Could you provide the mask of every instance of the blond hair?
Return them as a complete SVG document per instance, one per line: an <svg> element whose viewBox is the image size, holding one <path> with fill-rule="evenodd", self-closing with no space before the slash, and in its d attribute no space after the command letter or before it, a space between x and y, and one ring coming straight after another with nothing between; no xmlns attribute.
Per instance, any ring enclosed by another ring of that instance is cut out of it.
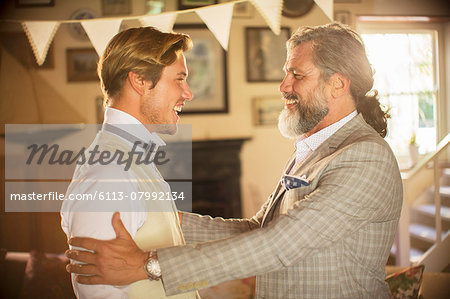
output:
<svg viewBox="0 0 450 299"><path fill-rule="evenodd" d="M111 39L99 61L97 70L104 96L104 106L108 106L119 96L129 72L134 72L142 76L146 80L150 80L154 87L159 80L163 69L176 61L180 52L184 52L188 50L192 47L192 43L191 39L188 35L179 33L164 33L152 27L141 27L139 28L132 28L119 33Z"/></svg>

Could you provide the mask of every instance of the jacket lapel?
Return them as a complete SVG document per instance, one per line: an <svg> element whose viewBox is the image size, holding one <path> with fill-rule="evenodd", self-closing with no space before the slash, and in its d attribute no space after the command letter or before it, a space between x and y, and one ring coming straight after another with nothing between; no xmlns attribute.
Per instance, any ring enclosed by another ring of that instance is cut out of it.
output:
<svg viewBox="0 0 450 299"><path fill-rule="evenodd" d="M269 216L269 212L271 211L274 204L284 193L286 190L282 183L281 182L281 177L273 193L272 194L270 201L263 217L261 224L261 226L263 226L267 217ZM291 156L282 174L282 176L285 174L289 173L292 168L293 167L294 167L296 155L296 154L295 150L294 152ZM273 217L269 217L270 220Z"/></svg>
<svg viewBox="0 0 450 299"><path fill-rule="evenodd" d="M293 154L282 175L289 173L292 167L297 167L294 171L295 176L308 172L308 170L318 163L325 157L330 155L343 145L353 142L348 137L366 125L367 126L361 114L358 114L335 133L326 140L308 157L298 166L295 166L295 151ZM274 211L278 201L282 199L286 189L282 184L280 179L262 220L261 227L265 226L272 220ZM360 130L365 132L364 135L368 133L366 130Z"/></svg>

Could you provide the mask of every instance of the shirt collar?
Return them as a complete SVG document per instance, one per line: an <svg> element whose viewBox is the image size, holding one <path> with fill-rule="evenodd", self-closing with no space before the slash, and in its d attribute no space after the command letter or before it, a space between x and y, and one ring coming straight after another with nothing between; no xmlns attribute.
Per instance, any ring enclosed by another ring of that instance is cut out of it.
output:
<svg viewBox="0 0 450 299"><path fill-rule="evenodd" d="M111 107L107 107L105 111L104 124L108 124L116 126L132 135L136 137L136 141L142 141L147 142L151 141L153 143L157 146L163 146L167 144L161 139L158 134L149 132L145 126L137 119L131 115L125 112ZM127 140L127 142L131 142Z"/></svg>
<svg viewBox="0 0 450 299"><path fill-rule="evenodd" d="M295 146L297 150L304 150L305 146L312 151L316 150L321 144L357 115L357 111L355 110L340 120L311 135L312 136L306 137L303 135L296 141Z"/></svg>

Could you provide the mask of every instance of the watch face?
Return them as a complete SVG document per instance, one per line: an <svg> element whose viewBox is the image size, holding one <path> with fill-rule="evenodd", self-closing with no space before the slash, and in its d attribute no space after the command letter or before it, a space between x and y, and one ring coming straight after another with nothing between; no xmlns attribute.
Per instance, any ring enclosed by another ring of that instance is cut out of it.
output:
<svg viewBox="0 0 450 299"><path fill-rule="evenodd" d="M158 261L154 259L150 259L147 263L147 265L146 267L148 272L157 278L159 278L161 275L161 271L160 266Z"/></svg>

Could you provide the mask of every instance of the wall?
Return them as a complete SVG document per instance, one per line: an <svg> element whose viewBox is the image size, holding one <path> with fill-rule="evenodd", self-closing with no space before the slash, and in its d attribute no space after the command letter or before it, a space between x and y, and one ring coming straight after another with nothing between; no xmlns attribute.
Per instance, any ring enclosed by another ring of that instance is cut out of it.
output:
<svg viewBox="0 0 450 299"><path fill-rule="evenodd" d="M282 137L275 126L254 126L252 118L252 99L259 96L279 96L278 83L246 83L245 38L245 26L267 26L261 16L254 10L252 18L233 18L230 37L228 56L228 82L229 114L193 115L183 115L181 123L192 124L194 139L199 140L241 137L248 137L252 138L244 145L241 156L242 160L242 192L244 216L251 216L265 200L277 183L285 163L293 150L293 142ZM40 70L35 72L43 82L47 83L67 106L60 116L69 118L68 114L81 116L83 123L96 123L95 98L102 93L97 83L66 83L66 48L76 48L91 47L90 41L81 42L73 38L68 30L68 26L63 24L59 29L53 42L55 49L55 67L51 70ZM442 14L442 6L440 1L414 1L363 0L359 3L335 4L335 10L348 10L352 16L351 23L355 24L355 16L359 14L406 14L419 15L425 13ZM55 20L68 19L76 9L87 6L101 15L101 1L87 1L55 0L56 4L53 8L15 9L12 0L0 12L2 18L35 20L46 19ZM328 19L318 6L314 6L312 10L304 16L296 19L282 17L282 26L289 26L292 32L299 26L307 24L312 25L327 23ZM144 7L143 0L132 0L132 15L143 15ZM16 94L1 94L2 110L18 99ZM201 22L195 14L184 14L177 19L177 23ZM10 90L25 88L18 76ZM177 0L166 1L166 10L175 10ZM3 123L16 121L9 114L1 113ZM36 118L21 117L33 124ZM20 114L27 114L26 109L21 108ZM418 6L411 5L413 1ZM2 27L9 25L2 23Z"/></svg>

